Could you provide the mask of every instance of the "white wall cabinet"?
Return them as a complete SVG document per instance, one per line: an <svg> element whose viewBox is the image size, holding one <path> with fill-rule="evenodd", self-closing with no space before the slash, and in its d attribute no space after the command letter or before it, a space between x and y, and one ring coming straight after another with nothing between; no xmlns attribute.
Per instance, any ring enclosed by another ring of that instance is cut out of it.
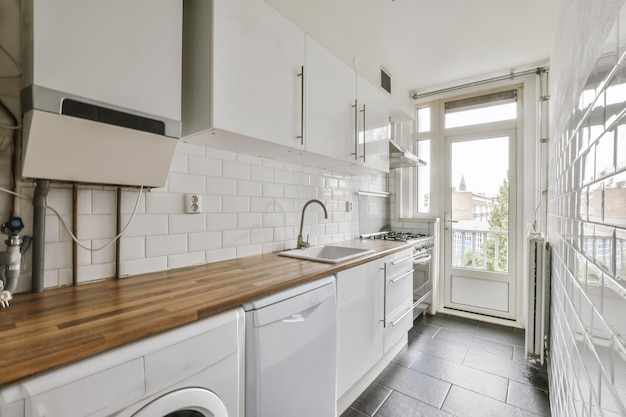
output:
<svg viewBox="0 0 626 417"><path fill-rule="evenodd" d="M358 159L359 163L367 167L381 171L389 172L389 146L388 142L391 133L390 126L390 113L391 107L390 97L386 95L383 91L375 87L358 74L357 79L357 100L359 109L358 134Z"/></svg>
<svg viewBox="0 0 626 417"><path fill-rule="evenodd" d="M303 128L303 78L300 74L305 63L305 33L262 0L184 0L183 93L183 141L194 141L188 136L216 129L294 148L303 148L303 142L299 137Z"/></svg>
<svg viewBox="0 0 626 417"><path fill-rule="evenodd" d="M337 315L338 325L337 380L337 394L339 399L345 394L378 363L391 348L399 342L412 326L412 314L403 315L412 304L412 249L407 249L377 260L372 261L337 273Z"/></svg>
<svg viewBox="0 0 626 417"><path fill-rule="evenodd" d="M388 153L390 97L373 86L347 65L277 11L262 0L184 0L183 59L182 141L203 144L235 151L296 161L304 155L321 156L328 160L309 159L322 167L350 165L388 172Z"/></svg>
<svg viewBox="0 0 626 417"><path fill-rule="evenodd" d="M356 83L354 70L309 36L306 37L305 95L306 99L305 136L306 150L320 155L324 155L342 161L355 163L357 159L355 155L355 117Z"/></svg>

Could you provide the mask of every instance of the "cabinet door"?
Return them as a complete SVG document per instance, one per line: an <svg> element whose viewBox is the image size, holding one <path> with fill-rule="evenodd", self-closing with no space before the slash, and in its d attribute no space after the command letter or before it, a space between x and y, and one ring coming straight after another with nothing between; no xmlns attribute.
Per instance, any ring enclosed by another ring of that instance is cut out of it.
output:
<svg viewBox="0 0 626 417"><path fill-rule="evenodd" d="M303 126L303 83L300 75L304 62L305 33L262 0L214 0L213 5L213 48L212 101L213 127L283 145L302 148L300 137Z"/></svg>
<svg viewBox="0 0 626 417"><path fill-rule="evenodd" d="M372 261L337 273L337 318L338 322L337 393L339 398L360 379L383 355L384 324L383 319L384 274L383 267L384 263L380 261Z"/></svg>
<svg viewBox="0 0 626 417"><path fill-rule="evenodd" d="M375 87L363 78L357 75L357 98L359 110L359 121L358 150L359 162L368 167L385 172L389 172L389 156L388 141L390 137L390 123L389 119L390 109L390 100L388 95Z"/></svg>
<svg viewBox="0 0 626 417"><path fill-rule="evenodd" d="M306 63L305 70L306 87L305 91L306 111L306 121L305 142L307 151L344 161L355 161L355 128L354 103L356 95L355 71L310 37L306 36Z"/></svg>

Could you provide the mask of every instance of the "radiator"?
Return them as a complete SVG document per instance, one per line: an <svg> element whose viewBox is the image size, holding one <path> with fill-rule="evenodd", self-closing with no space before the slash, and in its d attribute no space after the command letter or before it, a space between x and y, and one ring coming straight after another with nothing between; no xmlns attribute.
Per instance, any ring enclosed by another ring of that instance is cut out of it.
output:
<svg viewBox="0 0 626 417"><path fill-rule="evenodd" d="M539 361L543 366L548 350L550 320L549 322L550 304L550 244L544 240L541 235L531 235L528 239L529 254L528 261L529 280L528 309L528 316L526 334L526 358L532 360Z"/></svg>

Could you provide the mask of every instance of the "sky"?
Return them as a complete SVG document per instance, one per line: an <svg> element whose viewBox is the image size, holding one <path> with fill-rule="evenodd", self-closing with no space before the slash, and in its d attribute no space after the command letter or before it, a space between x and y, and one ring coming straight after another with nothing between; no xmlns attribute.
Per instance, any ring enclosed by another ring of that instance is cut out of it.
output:
<svg viewBox="0 0 626 417"><path fill-rule="evenodd" d="M462 176L464 176L467 190L476 193L481 193L487 196L496 196L500 186L506 177L508 168L508 137L486 139L452 143L452 186L458 188Z"/></svg>

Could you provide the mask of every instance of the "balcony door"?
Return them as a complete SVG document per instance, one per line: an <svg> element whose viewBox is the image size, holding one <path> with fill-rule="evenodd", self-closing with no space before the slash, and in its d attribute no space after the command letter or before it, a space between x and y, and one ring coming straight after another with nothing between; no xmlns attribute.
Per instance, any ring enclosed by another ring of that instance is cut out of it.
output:
<svg viewBox="0 0 626 417"><path fill-rule="evenodd" d="M443 298L444 308L516 321L518 286L516 274L517 269L515 256L517 239L516 220L516 130L515 125L516 109L514 105L509 109L510 115L501 120L481 124L472 122L471 126L449 126L446 119L446 193L444 227L444 267Z"/></svg>

